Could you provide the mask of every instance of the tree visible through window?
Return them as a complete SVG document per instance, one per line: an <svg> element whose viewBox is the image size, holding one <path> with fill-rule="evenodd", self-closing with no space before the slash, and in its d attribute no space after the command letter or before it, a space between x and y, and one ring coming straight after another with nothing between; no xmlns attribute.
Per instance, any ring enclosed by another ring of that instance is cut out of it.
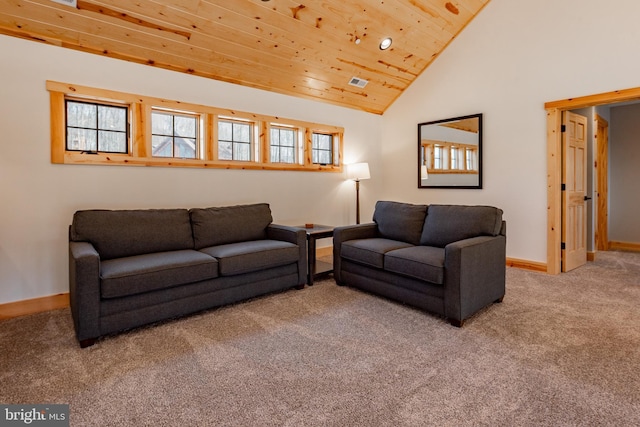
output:
<svg viewBox="0 0 640 427"><path fill-rule="evenodd" d="M276 127L272 125L270 135L270 161L276 163L295 163L296 139L296 130L291 128Z"/></svg>
<svg viewBox="0 0 640 427"><path fill-rule="evenodd" d="M46 86L50 94L51 122L51 162L59 164L111 165L242 169L326 172L342 171L342 161L344 128L336 126L196 104L110 90L93 88L66 83L47 81Z"/></svg>
<svg viewBox="0 0 640 427"><path fill-rule="evenodd" d="M333 163L333 135L327 134L313 133L312 140L312 163L317 164L327 165Z"/></svg>
<svg viewBox="0 0 640 427"><path fill-rule="evenodd" d="M153 111L151 115L152 129L152 155L155 157L165 157L186 158L195 159L197 152L198 117L193 115L181 114L170 112Z"/></svg>
<svg viewBox="0 0 640 427"><path fill-rule="evenodd" d="M252 124L250 123L222 120L218 121L218 158L221 160L251 161L251 144Z"/></svg>
<svg viewBox="0 0 640 427"><path fill-rule="evenodd" d="M66 100L66 149L73 151L98 152L128 153L128 140L127 123L128 111L127 107Z"/></svg>

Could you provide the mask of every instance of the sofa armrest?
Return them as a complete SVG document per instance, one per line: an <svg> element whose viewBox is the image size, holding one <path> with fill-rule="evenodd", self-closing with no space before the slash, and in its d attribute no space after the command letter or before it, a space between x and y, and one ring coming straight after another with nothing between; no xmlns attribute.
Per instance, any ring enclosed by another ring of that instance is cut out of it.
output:
<svg viewBox="0 0 640 427"><path fill-rule="evenodd" d="M70 305L77 337L80 342L97 338L101 335L99 319L100 315L100 257L93 245L87 242L79 242L69 241L69 283Z"/></svg>
<svg viewBox="0 0 640 427"><path fill-rule="evenodd" d="M289 242L297 245L299 249L298 268L298 285L303 286L307 281L307 243L306 232L302 229L298 227L294 227L275 224L270 224L267 228L267 238L277 240Z"/></svg>
<svg viewBox="0 0 640 427"><path fill-rule="evenodd" d="M343 242L350 240L372 238L378 237L379 235L378 228L376 223L369 223L365 224L336 227L333 234L333 252L334 278L338 284L342 284L341 277L341 246Z"/></svg>
<svg viewBox="0 0 640 427"><path fill-rule="evenodd" d="M451 243L445 247L445 302L445 316L461 325L464 320L482 308L494 302L502 299L505 293L506 259L506 237L502 235L494 236L480 236Z"/></svg>

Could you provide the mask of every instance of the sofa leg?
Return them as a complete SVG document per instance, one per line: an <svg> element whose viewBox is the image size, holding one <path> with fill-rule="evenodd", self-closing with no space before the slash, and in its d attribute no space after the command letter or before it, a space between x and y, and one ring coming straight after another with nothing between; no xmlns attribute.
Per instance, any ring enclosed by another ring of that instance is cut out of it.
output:
<svg viewBox="0 0 640 427"><path fill-rule="evenodd" d="M463 326L464 322L464 320L453 319L449 319L450 324L456 327L460 328Z"/></svg>
<svg viewBox="0 0 640 427"><path fill-rule="evenodd" d="M504 296L503 296L499 298L494 301L496 303L502 303L504 298Z"/></svg>
<svg viewBox="0 0 640 427"><path fill-rule="evenodd" d="M300 290L304 289L305 285L303 284L295 286L295 289Z"/></svg>
<svg viewBox="0 0 640 427"><path fill-rule="evenodd" d="M97 340L97 338L91 338L87 339L81 340L79 342L81 348L85 348L94 345Z"/></svg>

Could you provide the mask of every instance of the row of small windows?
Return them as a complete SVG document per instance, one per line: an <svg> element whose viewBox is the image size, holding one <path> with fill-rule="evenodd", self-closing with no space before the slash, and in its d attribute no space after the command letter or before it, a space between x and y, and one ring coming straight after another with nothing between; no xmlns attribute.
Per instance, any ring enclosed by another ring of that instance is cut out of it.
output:
<svg viewBox="0 0 640 427"><path fill-rule="evenodd" d="M477 146L472 146L461 144L424 144L422 152L422 164L431 172L436 173L439 171L461 171L477 173L478 167Z"/></svg>
<svg viewBox="0 0 640 427"><path fill-rule="evenodd" d="M125 106L71 99L66 99L66 150L90 153L112 153L129 154L129 107ZM189 113L153 108L151 112L151 156L161 158L198 159L203 158L202 135L202 115L197 113ZM220 115L217 120L217 160L247 162L256 160L258 156L256 140L258 131L256 122L224 118ZM271 163L302 164L304 150L301 142L303 130L297 128L270 123L269 142L269 159ZM312 132L311 156L313 164L330 165L337 163L335 135L329 133Z"/></svg>

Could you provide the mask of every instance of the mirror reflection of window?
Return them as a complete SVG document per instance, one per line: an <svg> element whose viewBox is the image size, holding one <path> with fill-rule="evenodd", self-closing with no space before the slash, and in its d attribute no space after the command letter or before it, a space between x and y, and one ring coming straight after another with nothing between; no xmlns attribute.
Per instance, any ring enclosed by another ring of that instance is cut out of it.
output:
<svg viewBox="0 0 640 427"><path fill-rule="evenodd" d="M418 187L465 188L482 188L481 167L482 129L482 113L468 116L430 122L420 123L418 127L419 151L418 155L419 177Z"/></svg>
<svg viewBox="0 0 640 427"><path fill-rule="evenodd" d="M433 169L443 169L443 147L438 145L434 145L434 164Z"/></svg>

